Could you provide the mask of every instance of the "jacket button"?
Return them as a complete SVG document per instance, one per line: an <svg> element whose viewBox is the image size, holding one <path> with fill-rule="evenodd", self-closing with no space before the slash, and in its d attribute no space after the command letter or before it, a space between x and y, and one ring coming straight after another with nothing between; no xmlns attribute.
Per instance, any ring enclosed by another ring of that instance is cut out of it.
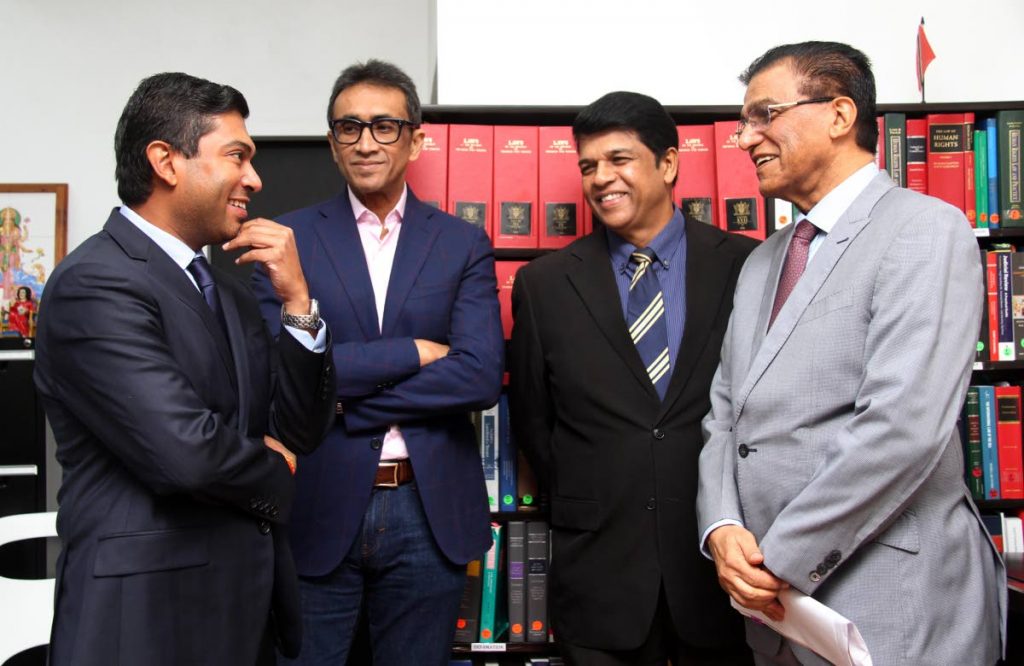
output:
<svg viewBox="0 0 1024 666"><path fill-rule="evenodd" d="M738 448L738 453L741 458L746 458L749 452L749 447L745 444L740 444Z"/></svg>
<svg viewBox="0 0 1024 666"><path fill-rule="evenodd" d="M833 550L826 556L825 561L826 564L835 565L842 559L841 552L837 550Z"/></svg>
<svg viewBox="0 0 1024 666"><path fill-rule="evenodd" d="M343 404L340 400L336 402L335 413L338 414L343 414L344 412Z"/></svg>
<svg viewBox="0 0 1024 666"><path fill-rule="evenodd" d="M816 568L816 573L822 576L828 573L829 567L824 563L819 563Z"/></svg>
<svg viewBox="0 0 1024 666"><path fill-rule="evenodd" d="M666 436L664 431L658 428L654 428L652 432L653 437L657 440L663 440Z"/></svg>
<svg viewBox="0 0 1024 666"><path fill-rule="evenodd" d="M251 498L249 503L250 509L254 511L258 509L259 505L259 501L255 498Z"/></svg>
<svg viewBox="0 0 1024 666"><path fill-rule="evenodd" d="M382 445L382 438L374 438L370 440L370 445L372 449L377 450L381 449Z"/></svg>
<svg viewBox="0 0 1024 666"><path fill-rule="evenodd" d="M648 510L654 510L656 507L656 502L655 498L652 497L647 500L645 507Z"/></svg>
<svg viewBox="0 0 1024 666"><path fill-rule="evenodd" d="M264 520L260 520L258 524L258 528L261 534L265 535L269 534L271 530L270 523Z"/></svg>
<svg viewBox="0 0 1024 666"><path fill-rule="evenodd" d="M818 583L821 579L821 575L816 572L818 571L812 571L809 575L809 579L813 582Z"/></svg>

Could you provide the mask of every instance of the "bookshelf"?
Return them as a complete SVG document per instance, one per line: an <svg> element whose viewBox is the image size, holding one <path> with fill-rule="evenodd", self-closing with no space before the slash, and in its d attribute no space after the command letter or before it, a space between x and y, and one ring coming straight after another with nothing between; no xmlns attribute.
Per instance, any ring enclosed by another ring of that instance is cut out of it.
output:
<svg viewBox="0 0 1024 666"><path fill-rule="evenodd" d="M269 217L333 197L344 185L331 158L325 135L292 137L266 136L256 138L258 150L254 163L264 182L264 190L253 197L250 210L254 216ZM459 124L541 126L569 126L582 106L508 106L428 105L423 108L424 122L438 124ZM460 643L453 646L452 659L471 659L475 665L495 660L505 664L527 664L530 658L557 654L555 643L481 644ZM974 112L979 120L993 115L998 111L1024 108L1024 101L993 101L968 103L878 104L878 114L903 113L909 118L922 118L929 114ZM716 105L712 106L670 106L666 108L678 125L694 125L735 120L740 112L740 105ZM1024 384L1024 360L1009 361L980 361L975 363L972 383L1006 381ZM980 248L999 242L1017 243L1024 249L1024 228L1005 228L997 230L975 229ZM496 260L529 261L553 250L530 248L500 248L495 251ZM545 506L536 511L492 512L492 520L504 524L514 520L545 520L548 516ZM1024 500L978 500L977 504L984 513L1024 510ZM1010 586L1011 607L1019 613L1024 609L1024 585ZM245 277L248 267L237 268L214 247L214 262ZM773 201L764 201L767 233L772 233ZM1011 638L1010 655L1017 654Z"/></svg>

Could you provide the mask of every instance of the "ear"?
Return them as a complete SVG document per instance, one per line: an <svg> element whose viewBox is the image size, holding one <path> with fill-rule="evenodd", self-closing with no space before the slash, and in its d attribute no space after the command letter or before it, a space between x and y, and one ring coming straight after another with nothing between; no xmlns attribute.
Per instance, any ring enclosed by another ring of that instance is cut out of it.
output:
<svg viewBox="0 0 1024 666"><path fill-rule="evenodd" d="M856 105L851 98L844 96L840 96L833 100L832 107L836 115L831 124L829 130L831 138L836 139L848 135L854 131L858 115L858 111Z"/></svg>
<svg viewBox="0 0 1024 666"><path fill-rule="evenodd" d="M409 161L415 161L418 157L421 151L425 138L425 131L420 128L416 128L412 130Z"/></svg>
<svg viewBox="0 0 1024 666"><path fill-rule="evenodd" d="M659 167L662 172L663 180L670 188L673 182L677 177L679 165L678 150L676 147L671 147L666 150L665 154L662 158L661 163Z"/></svg>
<svg viewBox="0 0 1024 666"><path fill-rule="evenodd" d="M157 139L146 146L146 156L154 175L170 187L176 186L178 179L177 166L174 159L178 154L169 143Z"/></svg>

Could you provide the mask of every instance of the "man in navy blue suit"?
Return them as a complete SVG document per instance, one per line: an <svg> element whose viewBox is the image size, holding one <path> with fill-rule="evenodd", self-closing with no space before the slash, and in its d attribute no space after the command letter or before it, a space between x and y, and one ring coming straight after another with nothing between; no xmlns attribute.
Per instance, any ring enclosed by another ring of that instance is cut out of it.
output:
<svg viewBox="0 0 1024 666"><path fill-rule="evenodd" d="M123 204L111 213L103 228L62 261L45 287L38 332L35 380L57 441L57 459L63 470L57 525L63 548L58 564L50 662L56 666L273 664L276 650L296 654L301 641L296 576L284 528L294 494L292 450L309 452L319 444L333 417L334 379L327 332L315 314L290 231L268 220L246 220L248 197L262 186L251 160L256 149L245 127L248 105L238 90L184 74L170 73L147 77L132 95L118 123L115 141L118 192ZM289 330L272 341L256 301L245 285L210 266L199 250L207 244L249 247L240 260L265 262L283 306L275 315Z"/></svg>
<svg viewBox="0 0 1024 666"><path fill-rule="evenodd" d="M345 68L335 83L328 106L329 145L347 186L336 198L281 216L280 223L293 229L310 292L320 297L320 313L332 330L338 380L337 419L321 448L300 462L290 532L300 579L304 640L299 664L345 664L362 603L366 610L375 664L447 664L468 562L481 556L491 543L486 494L476 439L468 413L494 404L499 397L503 367L503 346L492 248L483 230L420 202L405 184L407 164L418 157L423 141L420 104L413 81L394 65L373 60ZM281 306L263 270L256 271L253 282L268 321L274 321Z"/></svg>

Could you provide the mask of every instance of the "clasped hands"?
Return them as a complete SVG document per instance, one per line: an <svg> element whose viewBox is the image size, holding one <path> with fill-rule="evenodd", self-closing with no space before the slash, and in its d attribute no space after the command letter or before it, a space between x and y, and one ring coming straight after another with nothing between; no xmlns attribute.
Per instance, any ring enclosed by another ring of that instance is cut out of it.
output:
<svg viewBox="0 0 1024 666"><path fill-rule="evenodd" d="M779 592L789 587L788 583L775 576L763 566L764 558L752 533L739 525L725 525L714 529L707 539L708 548L714 558L720 585L737 603L746 608L762 612L773 621L782 621L786 611L778 599Z"/></svg>

